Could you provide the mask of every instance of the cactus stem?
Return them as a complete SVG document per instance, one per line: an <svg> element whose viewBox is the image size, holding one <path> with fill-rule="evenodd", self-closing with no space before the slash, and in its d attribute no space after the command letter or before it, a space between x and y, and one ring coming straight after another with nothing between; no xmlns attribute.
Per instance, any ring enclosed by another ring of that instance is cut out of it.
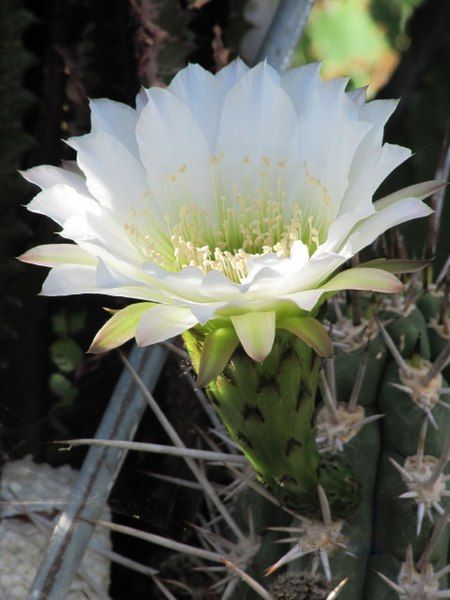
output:
<svg viewBox="0 0 450 600"><path fill-rule="evenodd" d="M410 368L406 362L401 355L394 342L381 322L377 316L374 317L379 328L382 336L400 370L405 373L410 373Z"/></svg>
<svg viewBox="0 0 450 600"><path fill-rule="evenodd" d="M367 368L369 352L370 348L370 342L368 342L364 351L362 359L359 365L351 395L347 406L347 410L351 413L355 412L357 404L361 390L364 378Z"/></svg>
<svg viewBox="0 0 450 600"><path fill-rule="evenodd" d="M450 339L446 344L443 349L430 368L428 372L421 380L422 384L426 386L437 376L446 365L450 357Z"/></svg>

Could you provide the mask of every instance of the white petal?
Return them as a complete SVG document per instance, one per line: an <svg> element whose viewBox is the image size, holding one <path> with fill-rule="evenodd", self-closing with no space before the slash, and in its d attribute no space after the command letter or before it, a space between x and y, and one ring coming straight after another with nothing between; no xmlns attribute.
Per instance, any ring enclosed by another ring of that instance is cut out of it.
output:
<svg viewBox="0 0 450 600"><path fill-rule="evenodd" d="M205 276L199 288L200 293L206 297L221 300L227 300L241 296L240 286L229 279L222 273L218 271L210 271Z"/></svg>
<svg viewBox="0 0 450 600"><path fill-rule="evenodd" d="M170 305L157 305L144 314L138 325L136 332L136 341L139 346L145 346L161 342L178 335L186 331L197 324L197 320L192 314L190 310L186 308Z"/></svg>
<svg viewBox="0 0 450 600"><path fill-rule="evenodd" d="M249 71L249 67L238 57L225 66L217 73L215 77L219 85L222 90L221 94L224 99L229 90Z"/></svg>
<svg viewBox="0 0 450 600"><path fill-rule="evenodd" d="M27 206L29 211L45 215L51 218L58 224L63 226L68 219L75 215L84 215L88 213L98 213L100 208L97 202L92 198L78 192L72 187L66 184L57 184L44 190L37 194Z"/></svg>
<svg viewBox="0 0 450 600"><path fill-rule="evenodd" d="M63 230L60 232L60 236L71 239L89 251L92 245L97 246L105 251L118 258L133 263L131 264L144 262L144 257L133 243L124 230L114 219L109 212L101 209L98 214L90 213L75 215L65 221Z"/></svg>
<svg viewBox="0 0 450 600"><path fill-rule="evenodd" d="M49 296L59 296L83 294L100 294L118 297L134 298L141 300L156 301L160 298L152 293L151 290L143 286L127 286L105 289L96 287L96 268L92 266L78 265L63 265L51 269L43 285L41 294Z"/></svg>
<svg viewBox="0 0 450 600"><path fill-rule="evenodd" d="M184 267L181 271L174 273L169 273L165 275L162 282L167 290L172 294L174 298L185 298L192 301L205 301L205 297L201 294L199 289L204 279L203 272L197 267L190 266Z"/></svg>
<svg viewBox="0 0 450 600"><path fill-rule="evenodd" d="M287 194L288 202L297 202L301 204L305 214L314 215L314 226L320 230L326 227L338 213L349 182L349 173L360 142L371 128L371 124L357 120L357 109L353 102L345 95L346 80L336 79L325 82L319 81L314 84L300 120L297 143L298 147L298 161L297 173Z"/></svg>
<svg viewBox="0 0 450 600"><path fill-rule="evenodd" d="M275 325L276 323L275 312L272 311L268 312L256 312L230 317L235 330L244 349L249 356L258 362L262 362L270 352L272 348L275 336Z"/></svg>
<svg viewBox="0 0 450 600"><path fill-rule="evenodd" d="M289 300L295 303L299 308L309 312L314 308L320 299L325 290L320 288L316 289L303 291L280 296L281 299Z"/></svg>
<svg viewBox="0 0 450 600"><path fill-rule="evenodd" d="M386 123L395 110L398 104L398 100L386 100L374 100L368 103L362 105L358 112L358 119L374 124L372 128L363 139L358 149L357 159L362 162L368 159L373 151L381 147L383 139L384 127Z"/></svg>
<svg viewBox="0 0 450 600"><path fill-rule="evenodd" d="M113 210L118 217L124 220L130 218L130 214L148 209L149 199L148 186L145 171L140 162L122 143L116 140L108 132L101 131L70 140L69 144L77 150L77 160L80 167L86 175L86 183L89 190L102 206Z"/></svg>
<svg viewBox="0 0 450 600"><path fill-rule="evenodd" d="M142 271L124 261L114 260L106 263L103 259L99 258L97 263L96 284L97 288L117 288L121 286L134 285L151 285L155 283L154 278L148 276Z"/></svg>
<svg viewBox="0 0 450 600"><path fill-rule="evenodd" d="M103 98L99 99L91 99L89 103L91 114L91 132L96 133L102 131L109 134L123 145L135 156L139 156L135 133L137 120L137 112L127 105L122 103Z"/></svg>
<svg viewBox="0 0 450 600"><path fill-rule="evenodd" d="M21 171L21 175L27 180L43 189L51 187L57 184L65 184L76 189L78 191L85 194L87 193L87 189L84 177L65 168L62 168L49 165L36 166L25 171Z"/></svg>
<svg viewBox="0 0 450 600"><path fill-rule="evenodd" d="M323 253L327 254L331 252L339 252L339 254L343 254L343 247L356 224L363 219L367 218L367 214L363 214L355 212L341 214L330 226L327 237L324 243L319 246L314 254L316 258L320 256ZM375 209L373 206L371 213L375 214ZM347 258L351 258L350 254Z"/></svg>
<svg viewBox="0 0 450 600"><path fill-rule="evenodd" d="M396 168L411 156L411 151L407 148L395 145L386 144L372 153L369 158L364 161L360 161L358 154L352 166L350 177L350 184L344 199L340 210L340 214L354 211L370 213L373 209L372 204L372 198L375 192L386 177Z"/></svg>
<svg viewBox="0 0 450 600"><path fill-rule="evenodd" d="M215 152L220 118L226 96L232 87L246 74L249 69L241 59L237 58L219 71L215 76L197 64L190 64L176 75L167 89L184 103L192 112L208 143L210 151Z"/></svg>
<svg viewBox="0 0 450 600"><path fill-rule="evenodd" d="M225 101L220 123L217 151L220 160L218 168L221 189L229 199L238 193L248 194L251 199L255 199L267 190L276 194L278 185L283 184L288 168L287 163L296 159L292 152L292 146L298 123L292 103L289 98L276 81L276 75L266 63L262 63L246 73L230 91Z"/></svg>
<svg viewBox="0 0 450 600"><path fill-rule="evenodd" d="M283 276L277 268L264 267L253 276L251 282L247 283L247 290L245 291L244 298L248 300L268 299L269 298L273 299L278 289L283 284ZM282 261L289 267L289 261L285 259L278 260ZM280 269L280 264L276 266Z"/></svg>
<svg viewBox="0 0 450 600"><path fill-rule="evenodd" d="M306 291L318 288L323 281L329 278L332 273L348 260L349 256L344 254L322 251L317 251L306 264L288 276L283 282L278 292L284 296L294 294L301 291Z"/></svg>
<svg viewBox="0 0 450 600"><path fill-rule="evenodd" d="M308 246L299 240L297 240L292 243L291 250L290 259L294 262L296 267L299 267L305 264L309 259L309 251Z"/></svg>
<svg viewBox="0 0 450 600"><path fill-rule="evenodd" d="M281 75L281 85L290 98L298 116L302 116L309 102L315 86L320 80L320 71L322 64L318 62L313 63L289 70Z"/></svg>
<svg viewBox="0 0 450 600"><path fill-rule="evenodd" d="M178 216L179 206L191 202L205 209L211 209L212 194L210 168L210 155L205 137L200 130L191 111L177 98L166 90L153 88L148 91L149 102L143 109L137 125L137 136L141 158L147 172L148 182L158 204L162 215Z"/></svg>
<svg viewBox="0 0 450 600"><path fill-rule="evenodd" d="M50 244L35 247L27 251L18 258L23 262L44 266L53 267L62 264L72 264L89 265L96 266L96 257L74 244Z"/></svg>
<svg viewBox="0 0 450 600"><path fill-rule="evenodd" d="M210 320L216 317L221 316L216 314L216 312L227 307L227 302L224 301L220 302L193 302L182 300L180 300L180 304L182 304L191 310L192 313L199 323L202 325L206 324Z"/></svg>
<svg viewBox="0 0 450 600"><path fill-rule="evenodd" d="M94 293L95 286L96 266L74 265L65 265L52 268L43 284L41 295L54 296L90 293Z"/></svg>
<svg viewBox="0 0 450 600"><path fill-rule="evenodd" d="M364 87L357 88L351 91L347 92L347 96L353 101L358 108L359 108L364 105L366 99L368 86L362 86Z"/></svg>
<svg viewBox="0 0 450 600"><path fill-rule="evenodd" d="M429 216L433 211L425 204L416 198L405 198L390 205L366 219L356 226L355 231L349 238L352 250L355 254L365 247L372 243L375 239L385 231L395 226L410 220L422 217Z"/></svg>
<svg viewBox="0 0 450 600"><path fill-rule="evenodd" d="M374 208L378 211L382 210L401 199L413 197L422 200L426 198L447 184L448 183L437 180L432 180L413 185L402 189L376 201L374 204Z"/></svg>
<svg viewBox="0 0 450 600"><path fill-rule="evenodd" d="M166 89L173 94L183 102L192 112L209 145L211 152L213 152L215 147L220 116L224 99L215 77L208 71L196 64L190 64L178 73Z"/></svg>

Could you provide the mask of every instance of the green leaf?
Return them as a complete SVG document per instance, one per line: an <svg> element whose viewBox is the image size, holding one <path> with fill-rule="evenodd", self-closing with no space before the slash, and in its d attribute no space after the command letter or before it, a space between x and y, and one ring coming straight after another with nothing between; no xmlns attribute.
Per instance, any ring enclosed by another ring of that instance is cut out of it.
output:
<svg viewBox="0 0 450 600"><path fill-rule="evenodd" d="M395 274L412 273L420 270L426 267L432 263L432 260L421 260L399 259L390 259L380 258L357 265L355 268L375 268Z"/></svg>
<svg viewBox="0 0 450 600"><path fill-rule="evenodd" d="M313 348L316 353L323 357L331 357L333 354L333 349L331 341L324 327L320 321L311 317L284 317L277 325L278 328L286 330L295 335L309 346Z"/></svg>
<svg viewBox="0 0 450 600"><path fill-rule="evenodd" d="M51 360L56 364L59 369L64 372L69 373L77 368L82 362L84 354L79 345L74 341L70 339L60 339L51 344L50 349Z"/></svg>
<svg viewBox="0 0 450 600"><path fill-rule="evenodd" d="M156 305L150 302L142 302L133 304L115 313L99 331L95 337L88 351L94 354L99 354L117 347L134 337L136 329L143 314Z"/></svg>
<svg viewBox="0 0 450 600"><path fill-rule="evenodd" d="M272 348L275 337L275 330L276 316L273 310L268 312L251 312L240 315L231 316L230 318L241 343L246 353L257 362L263 362L270 352Z"/></svg>
<svg viewBox="0 0 450 600"><path fill-rule="evenodd" d="M197 382L200 387L204 387L211 381L221 373L226 366L238 344L239 340L234 330L230 327L221 327L206 335L200 359Z"/></svg>

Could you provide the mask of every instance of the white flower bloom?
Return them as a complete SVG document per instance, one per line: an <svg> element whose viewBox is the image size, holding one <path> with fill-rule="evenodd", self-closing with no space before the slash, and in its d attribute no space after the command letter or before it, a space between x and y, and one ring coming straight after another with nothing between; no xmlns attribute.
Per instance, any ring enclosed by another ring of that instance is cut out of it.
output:
<svg viewBox="0 0 450 600"><path fill-rule="evenodd" d="M373 195L386 176L411 155L407 148L382 143L384 125L395 108L396 101L376 100L366 104L361 93L345 93L347 79L321 80L317 63L294 69L280 76L265 62L250 70L238 59L214 76L195 64L183 69L166 89L152 88L139 93L136 109L105 99L91 101L92 132L67 142L77 151L77 162L62 167L40 166L26 171L23 176L43 189L27 207L30 211L47 215L63 227L59 235L76 243L39 246L22 255L22 261L52 267L41 292L47 296L96 293L146 301L118 312L98 337L93 350L101 351L135 336L139 345L153 344L184 332L197 324L216 323L232 329L248 354L260 361L270 352L277 326L289 329L283 320L314 314L325 294L345 288L391 292L400 290L401 283L379 263L334 274L344 263L390 227L432 212L421 200L441 185L434 181L407 188L373 203Z"/></svg>

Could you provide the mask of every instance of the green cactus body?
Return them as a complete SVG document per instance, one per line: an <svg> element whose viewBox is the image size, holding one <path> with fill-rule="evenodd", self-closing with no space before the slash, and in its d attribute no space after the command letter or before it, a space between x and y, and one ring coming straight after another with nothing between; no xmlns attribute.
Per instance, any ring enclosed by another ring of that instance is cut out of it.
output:
<svg viewBox="0 0 450 600"><path fill-rule="evenodd" d="M330 557L331 571L336 581L340 581L350 575L349 581L339 596L343 600L360 600L363 596L366 568L371 549L373 500L380 445L380 421L367 424L359 430L343 445L343 451L334 455L348 465L361 485L361 500L357 508L347 517L342 532L347 546L354 556L339 552ZM370 344L367 366L358 398L357 409L363 418L377 414L376 400L382 372L387 356L387 349L379 334ZM364 358L364 347L350 352L338 352L334 359L334 367L337 398L341 403L346 405L350 399L359 367Z"/></svg>
<svg viewBox="0 0 450 600"><path fill-rule="evenodd" d="M441 322L441 312L444 293L433 289L422 294L418 302L418 306L425 317L428 328L428 333L430 344L430 356L433 361L438 356L450 339L450 333L448 333ZM447 366L442 372L447 381L450 379L450 366ZM446 320L449 317L447 308ZM446 326L450 325L448 322Z"/></svg>
<svg viewBox="0 0 450 600"><path fill-rule="evenodd" d="M240 446L260 480L287 506L293 508L307 520L293 520L284 512L248 491L239 499L238 512L245 516L251 508L261 540L260 548L247 571L265 585L264 568L274 572L284 551L276 542L287 534L268 530L271 526L285 528L292 545L298 539L299 553L287 565L287 572L292 575L313 570L324 553L328 556L333 583L350 578L338 597L344 600L397 600L401 597L380 578L376 570L396 582L406 569L408 552L417 565L429 539L433 525L426 512L418 535L418 500L412 497L398 498L413 489L392 463L393 459L402 469L415 469L419 438L424 440L422 455L424 468L432 469L443 452L450 427L447 409L439 403L439 389L447 385L440 374L425 388L432 415L431 420L419 396L413 395L431 366L430 359L438 353L430 342L429 316L440 310L434 296L428 304L429 314L412 306L403 311L385 308L379 317L407 366L406 372L400 368L381 335L363 323L357 344L350 344L353 350L338 350L333 360L334 382L325 377L333 389L335 413L326 402L316 402L316 390L323 376L319 374L319 361L312 350L291 333L278 331L272 352L262 364L255 363L238 347L223 372L207 388L208 395L235 442ZM449 533L446 529L431 552L431 566L436 572L447 564ZM198 368L205 333L197 330L184 336L194 366ZM328 500L332 522L327 524L320 507L318 486L322 487ZM367 357L367 363L357 400L349 410L349 403L361 367ZM379 414L385 417L354 428L352 424ZM240 586L235 597L252 598L257 596ZM443 473L433 489L445 491L446 484ZM448 499L443 493L438 502L445 508ZM427 509L437 518L438 514L430 503ZM444 576L439 583L440 590L447 584ZM425 437L424 419L430 419ZM341 425L350 424L348 436ZM326 390L321 387L322 397L326 398ZM344 545L353 555L344 552ZM439 427L433 427L433 417Z"/></svg>
<svg viewBox="0 0 450 600"><path fill-rule="evenodd" d="M418 504L414 498L400 500L399 496L408 491L407 482L391 463L392 459L402 468L417 464L418 442L424 430L424 421L427 417L420 403L416 403L410 394L397 388L393 384L406 385L413 380L406 377L391 357L386 364L378 397L379 412L385 415L381 423L382 439L381 454L376 487L372 554L367 573L367 582L364 598L371 600L397 600L399 596L382 581L375 571L380 572L396 582L408 551L408 546L412 544L415 561L419 560L434 524L425 516L418 536ZM429 343L424 316L417 308L405 316L401 316L388 326L388 331L415 376L419 377L429 369ZM432 407L432 415L440 426L438 430L430 424L427 429L424 448L424 462L429 455L438 458L442 452L449 429L448 414L438 403ZM448 530L440 538L430 558L434 569L442 568L447 562ZM434 383L435 388L443 384L443 379L439 375L439 382ZM388 320L394 314L388 313L383 316Z"/></svg>
<svg viewBox="0 0 450 600"><path fill-rule="evenodd" d="M224 371L207 388L208 395L235 443L240 446L260 480L266 484L281 501L307 515L319 515L317 488L319 482L326 491L333 509L339 515L350 512L359 502L359 489L348 468L340 462L333 460L320 460L316 446L313 422L318 375L320 363L313 350L289 332L279 331L271 352L263 363L257 364L240 349L234 353ZM190 333L185 335L185 342L196 369L198 367L203 335Z"/></svg>

